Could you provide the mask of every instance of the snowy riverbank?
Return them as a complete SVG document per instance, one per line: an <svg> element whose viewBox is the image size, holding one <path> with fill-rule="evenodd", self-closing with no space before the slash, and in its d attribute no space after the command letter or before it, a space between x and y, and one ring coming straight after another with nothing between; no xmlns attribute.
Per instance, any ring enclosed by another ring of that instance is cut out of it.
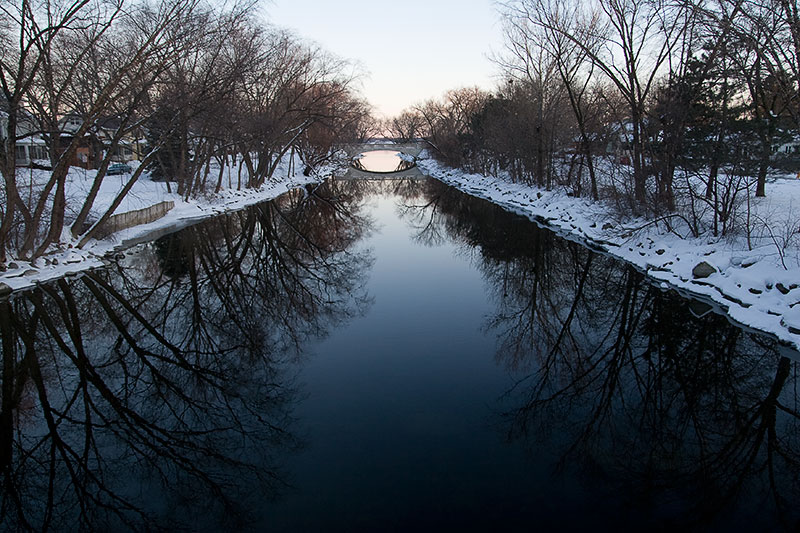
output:
<svg viewBox="0 0 800 533"><path fill-rule="evenodd" d="M751 239L752 249L748 249L745 238L687 238L669 232L662 226L651 224L646 220L617 221L611 210L602 204L572 197L561 191L547 191L446 167L424 156L417 163L423 172L472 195L487 199L511 211L539 220L567 238L577 239L634 265L661 282L663 287L687 292L717 304L736 322L772 334L800 350L800 250L797 245L800 237ZM767 183L767 197L753 200L752 212L762 218L771 217L779 227L786 224L782 217L793 217L792 206L800 211L800 179L786 178ZM714 273L704 265L695 271L701 263L713 267Z"/></svg>
<svg viewBox="0 0 800 533"><path fill-rule="evenodd" d="M7 272L0 272L0 297L10 292L32 288L39 283L47 282L95 268L105 267L106 263L103 258L109 254L143 241L157 238L161 234L167 233L219 214L236 211L257 203L273 199L290 190L321 181L319 175L305 176L293 169L305 167L298 162L290 166L287 160L280 165L274 175L282 177L276 181L266 183L258 189L247 189L223 188L218 194L186 200L173 192L169 193L166 182L153 182L146 176L141 177L116 211L120 213L151 206L166 201L172 201L175 205L165 216L155 221L117 232L105 238L91 241L82 248L76 248L77 241L70 241L68 231L56 250L31 262L11 258L7 264ZM71 205L77 205L91 184L95 172L72 168L67 185L67 197L72 198ZM111 176L106 178L93 210L100 212L109 206L117 192L124 183L122 178Z"/></svg>

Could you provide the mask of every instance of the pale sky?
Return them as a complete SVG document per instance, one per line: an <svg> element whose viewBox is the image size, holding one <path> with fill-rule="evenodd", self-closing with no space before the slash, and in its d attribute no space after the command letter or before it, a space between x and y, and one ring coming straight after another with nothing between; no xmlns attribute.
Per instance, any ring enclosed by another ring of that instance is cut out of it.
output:
<svg viewBox="0 0 800 533"><path fill-rule="evenodd" d="M347 0L331 1L309 0L272 0L266 6L267 18L275 25L292 29L297 35L316 42L326 49L343 58L358 61L367 73L363 85L363 94L375 108L378 115L391 116L412 105L440 95L448 89L477 85L488 90L493 88L496 69L489 59L493 51L499 51L502 45L500 24L491 0L409 0L387 1Z"/></svg>

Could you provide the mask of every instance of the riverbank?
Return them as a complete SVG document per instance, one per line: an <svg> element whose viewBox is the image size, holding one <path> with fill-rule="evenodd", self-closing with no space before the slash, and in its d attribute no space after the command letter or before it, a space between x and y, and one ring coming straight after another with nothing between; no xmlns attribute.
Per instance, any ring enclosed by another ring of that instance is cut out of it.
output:
<svg viewBox="0 0 800 533"><path fill-rule="evenodd" d="M14 292L32 288L39 284L78 274L85 271L106 266L108 256L138 243L150 240L214 216L239 210L255 204L273 199L291 190L313 183L319 183L326 171L310 176L304 176L301 171L305 167L297 162L289 166L288 159L280 165L274 175L281 176L277 181L265 183L261 188L253 189L222 188L219 193L186 200L170 190L165 182L153 182L146 176L141 177L115 213L121 213L144 209L166 202L173 202L175 206L163 216L152 222L128 228L89 242L82 248L77 248L77 241L64 238L54 251L31 262L12 258L7 262L7 270L0 273L0 298ZM90 185L94 172L74 168L69 177L68 188L68 197L79 198ZM110 206L122 181L108 177L94 207L98 213Z"/></svg>
<svg viewBox="0 0 800 533"><path fill-rule="evenodd" d="M664 227L645 219L628 219L621 222L611 209L603 204L569 196L564 191L548 191L446 167L423 154L417 164L424 173L474 196L487 199L509 210L541 222L565 237L582 242L634 265L662 284L663 289L674 288L714 303L740 324L775 335L778 339L800 350L800 250L797 245L800 236L789 235L779 238L780 227L770 236L751 241L751 250L744 238L688 237L669 232ZM800 207L800 179L778 179L767 184L767 198L752 199L754 213L775 218L777 227L785 224L784 218L792 219L792 206Z"/></svg>

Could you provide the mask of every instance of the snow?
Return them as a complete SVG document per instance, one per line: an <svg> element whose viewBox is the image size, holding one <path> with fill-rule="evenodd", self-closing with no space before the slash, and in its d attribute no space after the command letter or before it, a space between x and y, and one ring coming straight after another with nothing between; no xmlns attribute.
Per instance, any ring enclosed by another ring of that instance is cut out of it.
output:
<svg viewBox="0 0 800 533"><path fill-rule="evenodd" d="M791 310L784 315L782 322L789 328L796 330L800 333L800 305L795 305Z"/></svg>
<svg viewBox="0 0 800 533"><path fill-rule="evenodd" d="M30 262L10 258L7 264L8 271L0 273L0 296L9 289L15 291L32 288L38 284L65 277L75 276L85 271L105 267L104 257L134 245L182 228L215 215L235 211L260 202L274 198L290 190L321 181L321 177L333 172L331 168L320 169L316 174L308 177L292 169L303 169L304 165L297 159L290 167L288 157L278 167L274 174L277 178L257 189L223 188L219 194L185 200L175 193L168 192L166 182L155 182L142 175L114 213L121 213L144 208L166 201L173 201L175 205L165 216L153 222L117 232L103 239L91 241L80 250L66 227L58 250ZM92 184L96 171L73 168L69 174L66 187L67 203L73 219ZM130 175L106 176L92 210L96 218L109 207ZM47 180L48 171L21 169L24 184L26 171L32 188ZM230 183L236 187L237 177L233 175ZM211 176L217 176L218 169L212 169ZM228 184L227 174L223 183Z"/></svg>
<svg viewBox="0 0 800 533"><path fill-rule="evenodd" d="M774 335L782 341L800 350L800 233L794 209L800 208L800 180L793 176L777 179L767 184L767 198L751 199L753 216L764 221L765 235L751 235L751 250L743 236L733 238L693 237L669 232L665 227L643 219L630 219L620 222L608 206L568 195L561 191L550 191L446 167L422 153L417 165L425 173L469 194L489 200L508 210L528 217L566 237L628 262L645 272L660 285L711 303L739 324ZM718 270L704 279L695 279L691 271L704 260Z"/></svg>

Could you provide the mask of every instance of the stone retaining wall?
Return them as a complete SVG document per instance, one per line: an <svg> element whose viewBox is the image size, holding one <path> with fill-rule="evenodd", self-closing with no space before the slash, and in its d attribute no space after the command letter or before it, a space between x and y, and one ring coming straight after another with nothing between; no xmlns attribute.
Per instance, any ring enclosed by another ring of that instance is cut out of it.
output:
<svg viewBox="0 0 800 533"><path fill-rule="evenodd" d="M162 217L174 207L174 201L165 201L143 209L130 211L111 216L102 227L95 238L103 238L113 233L135 226L152 222Z"/></svg>

